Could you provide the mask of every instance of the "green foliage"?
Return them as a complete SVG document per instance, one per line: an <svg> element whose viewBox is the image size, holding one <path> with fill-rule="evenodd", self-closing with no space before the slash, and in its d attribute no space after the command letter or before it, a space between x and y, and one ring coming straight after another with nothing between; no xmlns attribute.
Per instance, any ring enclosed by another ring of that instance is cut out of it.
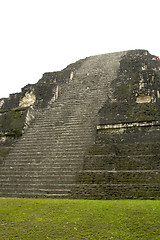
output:
<svg viewBox="0 0 160 240"><path fill-rule="evenodd" d="M1 130L3 133L7 133L7 135L15 137L18 137L22 135L22 133L24 126L25 119L26 113L26 108L13 108L15 109L8 110L1 112L3 114L0 117L0 126Z"/></svg>
<svg viewBox="0 0 160 240"><path fill-rule="evenodd" d="M159 217L160 201L121 200L113 201L87 200L56 200L14 199L0 199L0 239L13 239L29 240L34 239L40 240L49 239L73 240L72 239L102 240L100 239L130 240L141 239L158 240L160 235L160 219Z"/></svg>
<svg viewBox="0 0 160 240"><path fill-rule="evenodd" d="M9 111L10 110L0 110L0 113L5 113Z"/></svg>
<svg viewBox="0 0 160 240"><path fill-rule="evenodd" d="M125 98L123 97L128 98L129 98L132 92L132 88L130 84L123 84L125 83L121 84L118 88L118 93L119 97Z"/></svg>
<svg viewBox="0 0 160 240"><path fill-rule="evenodd" d="M15 108L17 109L12 109L11 112L10 124L11 128L9 134L17 137L21 135L22 133L23 128L24 124L25 110L25 108Z"/></svg>
<svg viewBox="0 0 160 240"><path fill-rule="evenodd" d="M14 108L10 110L13 112L25 111L26 109L26 107L20 107L18 108Z"/></svg>
<svg viewBox="0 0 160 240"><path fill-rule="evenodd" d="M8 155L9 151L9 149L7 148L0 147L0 157L4 158Z"/></svg>
<svg viewBox="0 0 160 240"><path fill-rule="evenodd" d="M157 108L154 104L150 103L141 103L143 104L139 104L131 105L129 110L128 109L128 116L133 120L131 121L147 121L158 120L159 118L159 112ZM129 111L131 111L133 112L129 112Z"/></svg>
<svg viewBox="0 0 160 240"><path fill-rule="evenodd" d="M137 73L132 73L131 77L131 81L132 85L137 84L139 81L139 74Z"/></svg>

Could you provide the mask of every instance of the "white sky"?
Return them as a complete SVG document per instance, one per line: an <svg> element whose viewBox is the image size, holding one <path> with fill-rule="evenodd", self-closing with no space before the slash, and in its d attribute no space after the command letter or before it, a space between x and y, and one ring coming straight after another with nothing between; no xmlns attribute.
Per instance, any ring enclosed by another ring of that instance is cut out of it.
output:
<svg viewBox="0 0 160 240"><path fill-rule="evenodd" d="M147 49L152 54L160 56L160 13L160 0L65 0L0 0L0 98L4 97L8 97L9 93L19 92L21 88L30 83L35 83L41 78L43 73L61 70L71 63L88 56L126 50L137 49Z"/></svg>

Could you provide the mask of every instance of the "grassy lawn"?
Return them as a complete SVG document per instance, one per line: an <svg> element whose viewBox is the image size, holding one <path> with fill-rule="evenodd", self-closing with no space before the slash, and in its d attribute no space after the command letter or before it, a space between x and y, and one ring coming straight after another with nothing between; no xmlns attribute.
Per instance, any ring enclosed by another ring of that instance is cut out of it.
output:
<svg viewBox="0 0 160 240"><path fill-rule="evenodd" d="M114 239L118 240L122 239L135 240L139 239L152 240L160 240L160 201L152 200L148 201L136 200L121 200L113 201L91 200L75 200L31 199L0 199L0 240L9 240L16 239L20 240L27 239L32 240L59 239L63 240L82 239L89 240Z"/></svg>

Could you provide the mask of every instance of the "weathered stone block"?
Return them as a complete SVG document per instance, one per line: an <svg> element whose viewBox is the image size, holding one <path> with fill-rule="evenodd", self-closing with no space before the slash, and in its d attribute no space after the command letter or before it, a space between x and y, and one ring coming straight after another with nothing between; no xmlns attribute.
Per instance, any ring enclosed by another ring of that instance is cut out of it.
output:
<svg viewBox="0 0 160 240"><path fill-rule="evenodd" d="M57 72L45 73L36 84L29 84L22 89L21 93L11 94L8 99L0 99L0 197L33 197L103 199L160 199L160 107L160 62L145 50L131 51L101 55L87 58L70 65L64 70Z"/></svg>

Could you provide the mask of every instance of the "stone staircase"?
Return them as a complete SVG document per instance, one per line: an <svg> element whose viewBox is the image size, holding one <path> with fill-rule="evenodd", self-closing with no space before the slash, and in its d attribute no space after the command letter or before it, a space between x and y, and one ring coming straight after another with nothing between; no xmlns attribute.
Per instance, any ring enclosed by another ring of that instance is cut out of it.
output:
<svg viewBox="0 0 160 240"><path fill-rule="evenodd" d="M45 197L56 198L68 198L72 197L76 182L76 172L83 168L83 157L95 140L97 120L97 112L103 105L107 98L112 96L112 92L110 88L110 84L115 77L119 66L120 59L126 52L123 52L87 58L80 68L74 72L73 79L59 87L59 98L53 103L51 107L38 110L36 118L20 139L16 142L8 156L2 162L0 166L0 197L28 197L41 198Z"/></svg>
<svg viewBox="0 0 160 240"><path fill-rule="evenodd" d="M74 198L79 198L79 196L84 199L135 199L160 199L160 142L156 143L152 143L116 144L106 144L100 145L96 144L91 147L84 159L83 170L79 171L76 180L77 185L75 185L73 193Z"/></svg>

